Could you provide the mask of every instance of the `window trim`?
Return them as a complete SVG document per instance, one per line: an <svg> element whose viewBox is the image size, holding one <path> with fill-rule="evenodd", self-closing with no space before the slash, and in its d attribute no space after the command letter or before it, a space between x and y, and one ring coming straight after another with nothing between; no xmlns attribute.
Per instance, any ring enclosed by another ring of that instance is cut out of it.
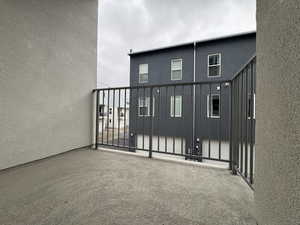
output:
<svg viewBox="0 0 300 225"><path fill-rule="evenodd" d="M218 119L219 119L221 118L220 111L221 113L220 108L221 107L220 100L220 94L211 94L209 95L208 93L207 98L207 118ZM219 100L219 116L216 116L212 115L213 110L212 109L213 105L212 104L212 98L213 100L212 96L218 96Z"/></svg>
<svg viewBox="0 0 300 225"><path fill-rule="evenodd" d="M216 78L221 77L222 73L222 57L221 53L216 53L212 54L208 54L207 59L207 74L208 78ZM219 75L215 76L210 76L209 73L209 69L210 67L214 67L215 66L219 66L220 70L219 68ZM219 64L211 65L209 65L209 57L212 56L216 56L214 55L219 55L220 61L219 59Z"/></svg>
<svg viewBox="0 0 300 225"><path fill-rule="evenodd" d="M181 118L182 116L182 95L175 95L175 105L176 105L176 98L178 98L179 96L180 100L180 114L178 115L176 115L176 110L175 111L174 108L174 95L171 95L170 98L170 117L173 118ZM172 115L172 110L174 110L174 111ZM176 106L175 106L175 110L176 108Z"/></svg>
<svg viewBox="0 0 300 225"><path fill-rule="evenodd" d="M144 96L146 97L140 96L138 99L138 117L150 117L150 108L151 110L150 103L151 101L150 96ZM149 109L147 115L141 115L140 112L140 107L144 107L148 105L146 104L140 105L140 99L143 98L144 98L146 103L147 100L145 99L149 99L149 106L148 104ZM153 108L152 117L154 117L155 113L155 96L153 96L153 103L152 110Z"/></svg>
<svg viewBox="0 0 300 225"><path fill-rule="evenodd" d="M147 63L142 63L140 64L139 64L138 68L139 72L138 70L139 78L138 76L139 83L142 83L140 84L144 83L148 83L149 81L149 64ZM140 67L143 65L147 65L147 73L141 73L140 71ZM147 81L141 81L141 75L144 75L147 74Z"/></svg>
<svg viewBox="0 0 300 225"><path fill-rule="evenodd" d="M182 80L182 78L183 72L182 74L183 70L182 72L183 68L182 70L183 66L183 59L181 58L174 58L172 59L171 60L171 81L175 81ZM173 79L173 71L179 71L179 70L173 70L172 67L172 62L175 61L177 60L181 62L181 69L180 70L181 71L180 75L180 79Z"/></svg>

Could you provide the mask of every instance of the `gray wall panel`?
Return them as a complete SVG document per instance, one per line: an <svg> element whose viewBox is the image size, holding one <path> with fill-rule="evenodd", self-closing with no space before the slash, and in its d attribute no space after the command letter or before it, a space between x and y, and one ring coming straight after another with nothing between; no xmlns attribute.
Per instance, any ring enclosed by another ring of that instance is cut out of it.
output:
<svg viewBox="0 0 300 225"><path fill-rule="evenodd" d="M92 111L92 103L91 90L96 87L97 21L97 0L82 1L78 0L42 0L38 1L32 0L25 1L19 0L0 0L0 125L0 169L13 166L91 144Z"/></svg>
<svg viewBox="0 0 300 225"><path fill-rule="evenodd" d="M257 27L258 31L257 42L257 108L255 177L255 205L257 219L259 225L292 225L300 223L300 88L300 68L299 64L300 60L300 31L299 27L300 15L300 1L296 0L284 1L277 0L273 1L263 0L257 0Z"/></svg>

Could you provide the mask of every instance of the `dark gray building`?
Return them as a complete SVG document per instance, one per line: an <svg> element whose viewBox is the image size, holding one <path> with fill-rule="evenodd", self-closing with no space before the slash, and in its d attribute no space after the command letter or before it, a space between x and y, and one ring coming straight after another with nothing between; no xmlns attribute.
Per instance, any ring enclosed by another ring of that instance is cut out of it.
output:
<svg viewBox="0 0 300 225"><path fill-rule="evenodd" d="M154 151L163 151L184 154L195 150L195 145L203 157L220 159L225 161L229 159L229 146L228 142L230 118L230 81L243 65L256 53L256 32L250 32L241 34L194 42L137 52L130 52L130 87L142 86L147 88L136 88L131 90L130 99L130 145L140 149L147 149L151 144ZM198 83L193 85L187 83L194 83ZM151 118L151 108L153 113ZM153 98L151 99L151 90Z"/></svg>

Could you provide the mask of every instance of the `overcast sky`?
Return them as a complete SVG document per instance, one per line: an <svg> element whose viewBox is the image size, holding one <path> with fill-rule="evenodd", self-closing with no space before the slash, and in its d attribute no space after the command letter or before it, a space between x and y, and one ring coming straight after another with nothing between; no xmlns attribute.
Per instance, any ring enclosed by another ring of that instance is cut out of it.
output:
<svg viewBox="0 0 300 225"><path fill-rule="evenodd" d="M254 30L256 29L256 0L99 0L99 36L98 59L98 87L106 87L123 86L129 84L129 59L128 55L129 49L136 51L198 40Z"/></svg>

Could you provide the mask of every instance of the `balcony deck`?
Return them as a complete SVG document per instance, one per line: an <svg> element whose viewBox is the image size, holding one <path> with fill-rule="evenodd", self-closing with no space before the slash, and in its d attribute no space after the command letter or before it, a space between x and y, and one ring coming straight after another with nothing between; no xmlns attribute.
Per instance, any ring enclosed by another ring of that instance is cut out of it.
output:
<svg viewBox="0 0 300 225"><path fill-rule="evenodd" d="M114 225L118 224L127 225L218 225L255 225L256 223L253 217L253 192L239 176L232 176L228 170L191 165L146 158L99 150L95 151L86 149L71 152L4 171L0 172L0 224L11 225L23 224L38 225L65 225L69 224L96 225Z"/></svg>

